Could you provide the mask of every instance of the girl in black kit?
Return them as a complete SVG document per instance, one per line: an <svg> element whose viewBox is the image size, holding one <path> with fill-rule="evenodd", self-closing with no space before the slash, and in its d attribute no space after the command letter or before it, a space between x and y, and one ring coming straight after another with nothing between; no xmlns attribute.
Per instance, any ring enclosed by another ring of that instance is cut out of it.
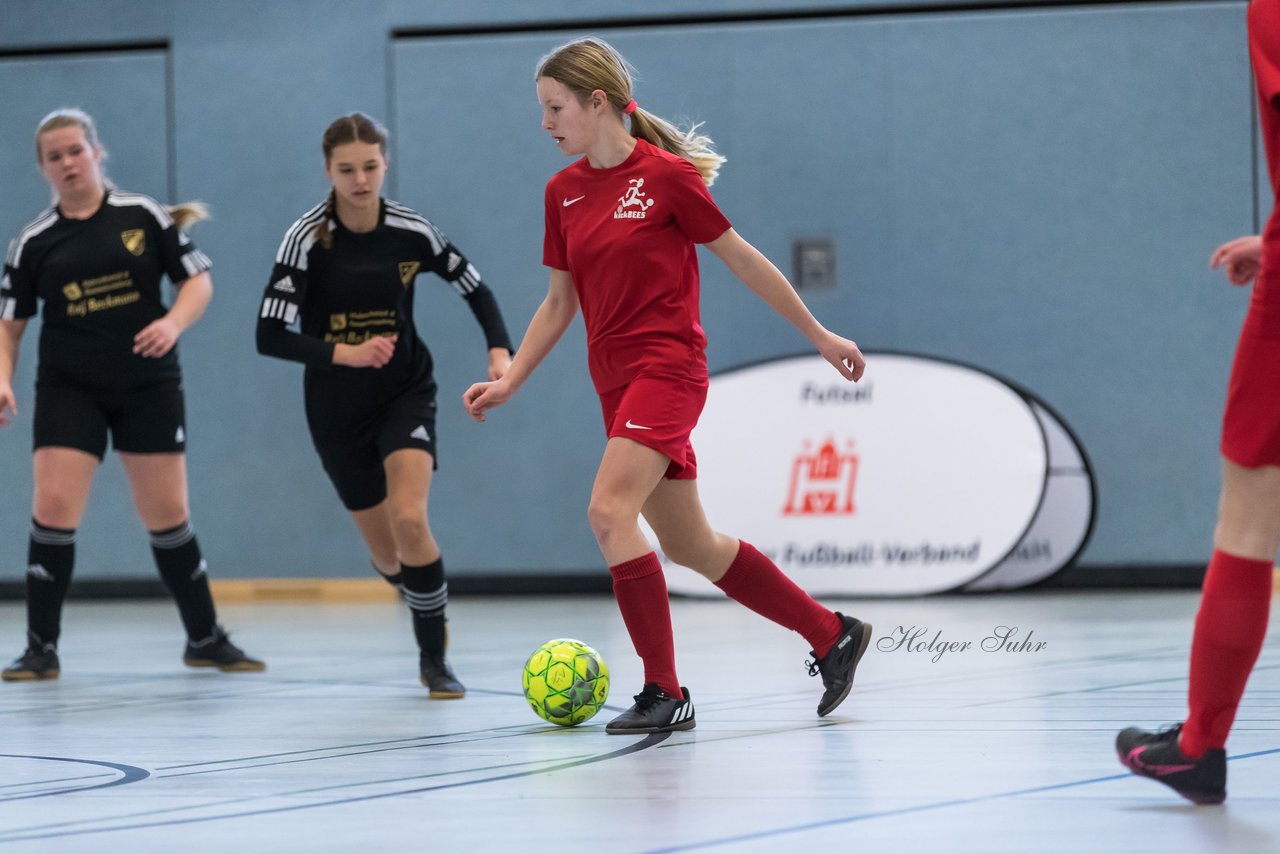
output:
<svg viewBox="0 0 1280 854"><path fill-rule="evenodd" d="M185 456L185 414L176 340L202 314L212 295L209 259L192 244L182 227L205 216L198 204L167 209L146 196L118 191L103 177L104 154L91 118L79 110L58 110L43 119L36 134L37 160L57 202L24 229L10 246L0 290L0 426L18 412L11 383L20 340L39 299L43 301L34 419L34 503L27 572L28 649L1 674L7 682L58 678L60 665L56 650L62 606L73 572L75 532L85 510L93 476L105 453L108 433L129 478L137 511L148 530L160 575L177 602L188 639L183 661L191 667L215 667L223 671L262 671L266 667L233 645L218 625L202 558L189 518ZM160 282L166 274L179 290L170 307L163 305Z"/></svg>
<svg viewBox="0 0 1280 854"><path fill-rule="evenodd" d="M411 611L420 654L420 677L433 699L461 698L466 692L445 659L447 589L440 549L427 524L427 499L436 457L436 394L431 354L416 332L413 317L414 280L419 272L434 272L461 293L483 329L488 346L490 378L498 379L510 365L511 343L495 299L474 268L434 225L412 210L379 196L387 166L385 129L369 116L357 112L332 122L322 138L326 172L334 187L326 200L301 217L284 235L256 324L258 348L263 354L305 363L305 410L313 441L325 469L370 550L373 568L402 589ZM296 321L301 335L289 330Z"/></svg>

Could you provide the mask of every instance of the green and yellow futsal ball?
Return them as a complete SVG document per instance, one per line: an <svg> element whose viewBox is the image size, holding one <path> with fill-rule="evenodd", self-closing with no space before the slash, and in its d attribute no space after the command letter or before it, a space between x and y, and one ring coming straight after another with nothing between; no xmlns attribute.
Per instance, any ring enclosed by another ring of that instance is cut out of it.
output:
<svg viewBox="0 0 1280 854"><path fill-rule="evenodd" d="M532 710L546 721L562 726L573 726L588 720L598 712L607 699L610 683L609 671L602 657L591 647L575 639L561 638L548 641L534 651L525 664L522 676L523 692Z"/></svg>

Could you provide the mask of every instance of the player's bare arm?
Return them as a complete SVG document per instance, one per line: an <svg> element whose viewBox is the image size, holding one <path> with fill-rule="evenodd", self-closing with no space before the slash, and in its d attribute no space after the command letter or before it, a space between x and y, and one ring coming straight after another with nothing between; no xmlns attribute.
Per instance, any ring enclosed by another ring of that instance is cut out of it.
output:
<svg viewBox="0 0 1280 854"><path fill-rule="evenodd" d="M516 354L505 374L499 380L474 384L464 392L462 401L470 416L481 423L485 420L485 412L506 402L520 387L558 342L578 311L578 300L571 275L567 271L551 270L547 295L532 318Z"/></svg>
<svg viewBox="0 0 1280 854"><path fill-rule="evenodd" d="M847 379L857 382L865 372L865 359L855 342L830 332L817 321L786 278L773 263L732 228L716 239L704 245L723 261L732 273L784 318L793 324L813 345L823 357Z"/></svg>

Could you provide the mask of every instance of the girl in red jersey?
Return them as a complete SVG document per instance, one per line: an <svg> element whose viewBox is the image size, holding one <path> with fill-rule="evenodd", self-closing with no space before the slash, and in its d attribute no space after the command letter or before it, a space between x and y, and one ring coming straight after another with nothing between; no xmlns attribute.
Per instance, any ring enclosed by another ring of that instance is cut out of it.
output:
<svg viewBox="0 0 1280 854"><path fill-rule="evenodd" d="M497 381L475 384L463 395L464 405L477 421L510 398L555 345L581 306L587 333L590 372L601 401L608 441L588 507L589 522L609 567L622 617L644 666L645 683L632 708L607 725L608 733L644 733L691 729L695 723L690 695L677 678L668 597L660 562L637 525L642 512L669 558L704 575L731 597L760 614L802 635L813 647L810 675L821 674L825 691L816 711L825 716L846 698L872 626L821 607L753 546L710 529L696 487L696 462L689 438L705 401L707 389L706 339L699 321L699 285L696 244L705 244L736 276L804 334L845 379L858 381L866 365L856 343L831 333L815 320L783 275L732 228L707 191L724 160L694 128L684 132L636 106L626 62L607 42L589 38L570 42L542 59L535 75L544 128L567 156L583 156L547 183L544 263L551 269L548 295L534 316L509 371Z"/></svg>
<svg viewBox="0 0 1280 854"><path fill-rule="evenodd" d="M1248 9L1250 54L1258 86L1259 111L1273 192L1277 202L1262 235L1241 237L1215 249L1210 266L1222 268L1233 285L1256 284L1240 337L1229 384L1221 447L1224 473L1213 555L1206 575L1190 651L1189 714L1184 723L1156 733L1132 727L1118 734L1116 745L1121 761L1135 773L1161 781L1194 803L1215 804L1225 800L1226 765L1225 746L1244 689L1265 637L1272 591L1272 569L1280 541L1280 334L1280 0L1253 0Z"/></svg>

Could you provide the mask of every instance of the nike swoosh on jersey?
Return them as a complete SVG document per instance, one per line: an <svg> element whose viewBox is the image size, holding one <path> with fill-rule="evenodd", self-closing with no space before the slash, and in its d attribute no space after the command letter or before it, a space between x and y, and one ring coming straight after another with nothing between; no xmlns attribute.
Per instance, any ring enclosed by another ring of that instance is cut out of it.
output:
<svg viewBox="0 0 1280 854"><path fill-rule="evenodd" d="M654 428L645 426L633 424L629 418L625 425L626 428L638 430L651 430Z"/></svg>
<svg viewBox="0 0 1280 854"><path fill-rule="evenodd" d="M585 195L572 199L567 198L563 200L563 206L568 207L585 198Z"/></svg>

